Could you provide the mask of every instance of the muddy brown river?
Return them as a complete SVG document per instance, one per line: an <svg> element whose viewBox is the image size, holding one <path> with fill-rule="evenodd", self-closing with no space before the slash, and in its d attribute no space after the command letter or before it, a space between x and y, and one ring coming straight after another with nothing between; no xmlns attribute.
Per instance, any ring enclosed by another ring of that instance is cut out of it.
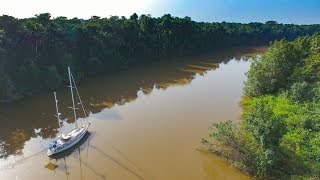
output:
<svg viewBox="0 0 320 180"><path fill-rule="evenodd" d="M44 180L59 179L78 179L89 180L94 179L127 180L144 179L149 180L176 180L227 179L249 179L249 177L232 167L224 160L214 155L197 150L201 146L200 139L208 135L208 125L213 122L229 120L238 121L241 113L240 102L245 79L245 73L249 69L252 56L266 49L261 47L247 48L242 47L222 51L197 57L188 57L166 60L149 64L142 67L133 67L126 71L85 80L78 85L79 91L86 109L90 114L88 118L80 117L77 122L83 124L90 122L89 134L82 141L69 151L54 159L48 157L43 147L60 132L66 132L75 126L72 117L70 92L67 86L57 91L59 106L63 119L62 127L57 130L53 92L45 92L25 99L19 102L0 105L0 179L39 179Z"/></svg>

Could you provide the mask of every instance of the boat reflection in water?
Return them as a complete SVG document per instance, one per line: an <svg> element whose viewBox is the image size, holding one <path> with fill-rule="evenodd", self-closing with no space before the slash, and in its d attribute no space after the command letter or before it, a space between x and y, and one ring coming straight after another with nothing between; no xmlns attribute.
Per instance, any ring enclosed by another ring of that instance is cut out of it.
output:
<svg viewBox="0 0 320 180"><path fill-rule="evenodd" d="M56 154L49 156L49 163L44 167L46 168L55 172L56 174L56 170L59 166L57 164L59 160L63 159L63 163L67 180L70 173L68 171L66 161L66 157L68 157L74 153L75 151L79 151L78 152L80 167L80 174L81 180L83 176L82 173L82 165L83 163L81 159L81 146L85 144L86 140L88 144L87 144L86 148L87 150L86 153L87 153L86 156L88 156L88 150L90 141L90 137L91 133L89 132L87 132L81 140L76 144L70 148L66 150Z"/></svg>

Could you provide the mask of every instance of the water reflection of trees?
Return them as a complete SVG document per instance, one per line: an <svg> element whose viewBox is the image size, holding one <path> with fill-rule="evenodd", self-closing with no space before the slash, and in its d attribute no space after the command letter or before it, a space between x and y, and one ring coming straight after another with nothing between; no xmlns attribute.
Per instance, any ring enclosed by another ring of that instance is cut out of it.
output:
<svg viewBox="0 0 320 180"><path fill-rule="evenodd" d="M112 108L115 104L120 105L133 101L138 97L137 92L141 91L145 94L149 94L155 89L166 89L171 86L184 85L188 84L194 79L195 74L204 75L207 71L215 69L219 67L219 63L226 63L235 58L237 60L248 60L247 56L251 55L256 49L250 48L244 49L242 48L240 53L240 49L235 49L231 52L221 52L201 57L186 57L164 62L151 64L146 67L137 67L130 70L107 76L88 80L79 85L79 90L87 110L93 113L99 113L103 108ZM25 142L35 137L50 138L56 136L57 130L57 125L55 117L54 101L51 92L47 92L24 100L19 102L3 105L0 108L0 121L2 124L0 128L0 158L5 158L11 155L18 155L22 153ZM71 103L69 92L66 88L58 90L59 104L62 115L69 123L73 123L72 113L68 107Z"/></svg>

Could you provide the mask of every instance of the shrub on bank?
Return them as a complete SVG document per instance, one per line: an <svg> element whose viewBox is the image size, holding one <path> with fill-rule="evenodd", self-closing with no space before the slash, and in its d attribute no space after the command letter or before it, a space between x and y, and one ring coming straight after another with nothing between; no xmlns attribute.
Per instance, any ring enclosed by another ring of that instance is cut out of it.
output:
<svg viewBox="0 0 320 180"><path fill-rule="evenodd" d="M298 38L294 42L280 41L273 43L267 52L260 57L254 60L248 73L248 79L245 85L244 91L247 96L243 98L242 103L243 112L241 122L239 125L229 121L225 122L215 123L210 126L210 137L202 140L203 145L210 151L226 158L239 168L251 175L259 178L312 179L320 178L320 104L319 100L320 92L320 78L319 74L320 52L319 34L316 34L311 37Z"/></svg>

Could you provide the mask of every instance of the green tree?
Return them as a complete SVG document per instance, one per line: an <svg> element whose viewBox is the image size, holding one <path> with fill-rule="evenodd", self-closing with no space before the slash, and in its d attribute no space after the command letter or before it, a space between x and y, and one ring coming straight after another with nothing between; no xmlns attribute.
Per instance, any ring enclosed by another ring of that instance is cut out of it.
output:
<svg viewBox="0 0 320 180"><path fill-rule="evenodd" d="M266 94L271 94L276 93L286 88L290 85L291 81L291 77L299 63L302 65L303 59L298 58L296 49L295 49L293 44L285 40L275 41L270 47L267 52L260 57L255 58L251 65L251 67L247 74L248 79L245 84L245 94L249 96L258 96Z"/></svg>
<svg viewBox="0 0 320 180"><path fill-rule="evenodd" d="M77 73L77 80L98 74L112 72L122 69L126 69L135 64L143 64L147 61L153 61L169 57L192 55L214 50L240 45L262 44L278 39L293 40L296 36L309 35L320 30L320 25L304 25L282 24L275 22L241 24L241 23L194 22L190 17L179 18L166 14L161 17L151 17L151 15L142 15L132 14L129 19L125 17L112 16L108 18L93 16L89 19L68 18L64 17L51 18L50 13L42 13L30 18L20 19L5 15L0 16L0 52L4 49L5 55L2 59L6 62L4 74L14 83L18 93L25 95L35 91L44 90L48 88L44 83L37 83L32 87L24 81L32 79L39 74L45 74L49 67L55 66L58 72L64 73L66 65L71 66ZM254 93L263 93L262 87L268 87L263 84L271 84L270 88L265 91L272 93L283 88L286 78L299 63L305 63L299 61L309 54L317 54L319 47L318 35L314 35L312 39L306 38L300 38L299 43L291 44L284 40L276 43L272 46L283 46L282 50L274 48L279 53L272 53L263 59L269 59L257 66L270 63L276 66L281 65L273 74L269 72L267 80L262 74L268 70L261 68L261 72L249 73L249 76L259 79L259 83L250 83L252 78L248 79L248 89ZM276 64L281 56L285 56L287 61L280 64ZM65 62L66 56L72 57L72 61ZM285 55L286 49L291 49L295 53L289 52ZM35 81L44 81L40 77ZM38 72L29 72L33 69ZM293 82L295 77L290 77ZM43 84L43 87L38 84Z"/></svg>

